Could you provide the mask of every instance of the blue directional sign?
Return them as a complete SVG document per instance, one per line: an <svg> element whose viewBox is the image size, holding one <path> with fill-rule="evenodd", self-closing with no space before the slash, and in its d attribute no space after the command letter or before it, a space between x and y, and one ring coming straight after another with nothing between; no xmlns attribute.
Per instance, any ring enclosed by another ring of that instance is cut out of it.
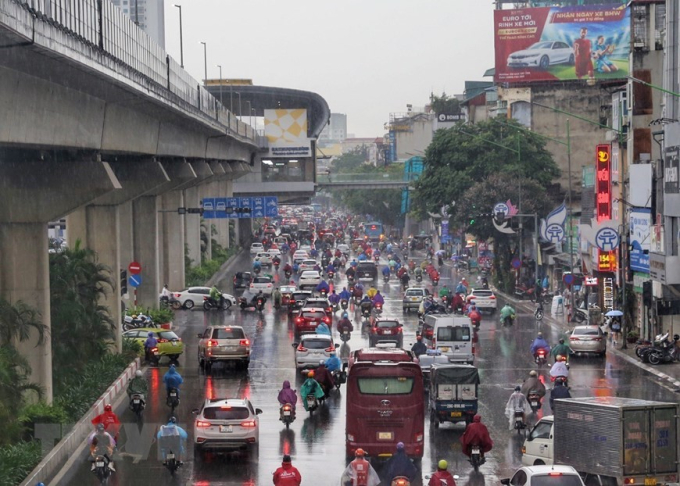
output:
<svg viewBox="0 0 680 486"><path fill-rule="evenodd" d="M142 282L142 276L139 274L129 275L128 282L129 286L132 287L136 288L140 286Z"/></svg>
<svg viewBox="0 0 680 486"><path fill-rule="evenodd" d="M202 201L202 206L204 210L203 218L210 219L221 219L228 218L232 219L241 218L253 218L274 217L278 217L278 197L274 196L256 196L254 197L230 197L204 198Z"/></svg>
<svg viewBox="0 0 680 486"><path fill-rule="evenodd" d="M264 197L252 197L252 217L257 218L261 218L265 216L264 206L265 202Z"/></svg>
<svg viewBox="0 0 680 486"><path fill-rule="evenodd" d="M203 218L210 219L217 217L215 215L215 198L203 198L202 202L202 206L204 210Z"/></svg>
<svg viewBox="0 0 680 486"><path fill-rule="evenodd" d="M274 196L268 196L264 197L265 217L278 217L278 197Z"/></svg>
<svg viewBox="0 0 680 486"><path fill-rule="evenodd" d="M223 219L226 218L226 198L215 198L215 218L219 219Z"/></svg>

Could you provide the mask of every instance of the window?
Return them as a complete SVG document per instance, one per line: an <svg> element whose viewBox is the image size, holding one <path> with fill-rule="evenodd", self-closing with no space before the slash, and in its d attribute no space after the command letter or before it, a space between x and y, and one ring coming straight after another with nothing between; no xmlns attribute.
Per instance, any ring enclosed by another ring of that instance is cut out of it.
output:
<svg viewBox="0 0 680 486"><path fill-rule="evenodd" d="M208 329L204 332L203 337L205 339L209 339L211 336L211 329Z"/></svg>
<svg viewBox="0 0 680 486"><path fill-rule="evenodd" d="M578 475L569 474L555 476L547 475L532 476L531 482L532 486L579 486L583 483Z"/></svg>
<svg viewBox="0 0 680 486"><path fill-rule="evenodd" d="M575 328L573 332L574 335L597 336L601 333L600 332L599 328Z"/></svg>
<svg viewBox="0 0 680 486"><path fill-rule="evenodd" d="M178 340L179 338L174 332L170 331L160 331L159 333L158 331L158 336L160 339L173 340Z"/></svg>
<svg viewBox="0 0 680 486"><path fill-rule="evenodd" d="M126 338L134 339L135 338L139 337L140 333L139 331L129 331L124 334ZM143 336L145 335L141 336L141 337L145 337Z"/></svg>
<svg viewBox="0 0 680 486"><path fill-rule="evenodd" d="M530 437L532 440L539 439L546 439L550 438L552 427L552 422L542 422L536 426L532 431Z"/></svg>
<svg viewBox="0 0 680 486"><path fill-rule="evenodd" d="M234 328L228 328L226 329L222 328L218 328L213 330L213 339L241 339L245 337L244 333L242 329Z"/></svg>
<svg viewBox="0 0 680 486"><path fill-rule="evenodd" d="M316 349L314 350L325 349L330 346L330 342L328 340L320 339L305 339L302 343L303 347L310 349Z"/></svg>
<svg viewBox="0 0 680 486"><path fill-rule="evenodd" d="M246 407L232 407L226 406L224 407L209 407L204 410L204 418L210 420L241 420L246 419L251 415Z"/></svg>
<svg viewBox="0 0 680 486"><path fill-rule="evenodd" d="M261 284L264 283L271 283L271 279L267 277L257 277L252 281L255 283Z"/></svg>
<svg viewBox="0 0 680 486"><path fill-rule="evenodd" d="M321 319L326 316L324 311L311 311L309 312L304 312L303 317L307 319Z"/></svg>
<svg viewBox="0 0 680 486"><path fill-rule="evenodd" d="M514 486L522 486L526 484L527 478L526 473L520 469L513 477L510 483Z"/></svg>
<svg viewBox="0 0 680 486"><path fill-rule="evenodd" d="M193 294L208 295L209 295L210 289L204 288L190 288L188 292Z"/></svg>
<svg viewBox="0 0 680 486"><path fill-rule="evenodd" d="M414 382L414 378L406 377L374 377L372 378L359 378L357 381L360 393L368 395L386 395L409 394L412 392Z"/></svg>
<svg viewBox="0 0 680 486"><path fill-rule="evenodd" d="M437 331L437 340L446 342L447 341L470 341L470 327L464 327L458 326L456 327L448 326L446 327L440 327Z"/></svg>
<svg viewBox="0 0 680 486"><path fill-rule="evenodd" d="M395 321L377 321L377 328L386 329L396 328L399 327L399 323Z"/></svg>

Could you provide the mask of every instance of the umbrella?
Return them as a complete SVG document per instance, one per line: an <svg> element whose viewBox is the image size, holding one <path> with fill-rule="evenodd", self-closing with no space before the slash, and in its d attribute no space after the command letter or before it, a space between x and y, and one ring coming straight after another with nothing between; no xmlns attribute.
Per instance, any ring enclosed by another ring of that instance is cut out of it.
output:
<svg viewBox="0 0 680 486"><path fill-rule="evenodd" d="M613 310L608 312L604 315L607 317L618 317L623 316L623 312L619 310Z"/></svg>
<svg viewBox="0 0 680 486"><path fill-rule="evenodd" d="M442 256L446 253L442 250L438 250L435 254L437 256Z"/></svg>

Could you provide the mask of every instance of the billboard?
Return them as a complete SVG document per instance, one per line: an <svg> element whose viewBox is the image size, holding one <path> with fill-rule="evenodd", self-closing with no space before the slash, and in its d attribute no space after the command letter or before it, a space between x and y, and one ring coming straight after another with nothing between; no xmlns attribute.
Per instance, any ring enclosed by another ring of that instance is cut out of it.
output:
<svg viewBox="0 0 680 486"><path fill-rule="evenodd" d="M310 140L307 136L307 109L264 109L265 133L269 143L269 157L289 158L290 157L311 157L311 145Z"/></svg>
<svg viewBox="0 0 680 486"><path fill-rule="evenodd" d="M630 212L630 243L632 248L630 252L630 266L632 270L640 272L649 273L649 251L651 248L651 239L652 217L651 210L635 208Z"/></svg>
<svg viewBox="0 0 680 486"><path fill-rule="evenodd" d="M592 84L599 80L617 78L625 78L628 74L628 58L630 50L630 10L619 3L599 5L560 7L547 7L494 11L495 65L495 81L503 83L542 81L559 81L583 79Z"/></svg>
<svg viewBox="0 0 680 486"><path fill-rule="evenodd" d="M596 198L597 220L599 222L611 219L611 207L612 203L611 186L611 149L610 145L602 144L604 145L597 145L596 154Z"/></svg>

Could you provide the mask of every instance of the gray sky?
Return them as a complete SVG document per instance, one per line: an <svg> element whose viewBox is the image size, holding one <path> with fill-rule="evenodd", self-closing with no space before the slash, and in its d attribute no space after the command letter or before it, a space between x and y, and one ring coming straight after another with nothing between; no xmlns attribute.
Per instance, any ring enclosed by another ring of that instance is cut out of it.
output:
<svg viewBox="0 0 680 486"><path fill-rule="evenodd" d="M255 84L309 90L318 93L326 99L332 111L348 114L348 132L362 137L381 136L390 112L406 112L406 103L424 107L432 89L438 95L444 90L450 95L463 92L465 80L481 80L485 70L493 66L493 5L491 0L272 0L167 0L165 9L166 49L179 63L179 15L174 3L182 4L185 68L197 79L203 79L204 63L202 40L208 43L208 78L219 78L218 64L223 65L223 78L252 78Z"/></svg>

